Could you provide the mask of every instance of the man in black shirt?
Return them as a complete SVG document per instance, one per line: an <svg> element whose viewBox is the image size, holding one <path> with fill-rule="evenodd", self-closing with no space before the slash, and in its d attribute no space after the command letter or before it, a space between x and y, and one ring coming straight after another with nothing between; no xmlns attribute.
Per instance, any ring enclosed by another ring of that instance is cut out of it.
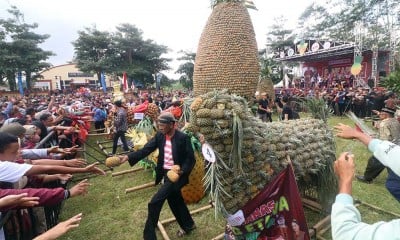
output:
<svg viewBox="0 0 400 240"><path fill-rule="evenodd" d="M289 105L289 101L287 96L285 96L281 98L281 102L283 106L282 111L281 119L284 120L289 120L294 119L293 116L293 111Z"/></svg>
<svg viewBox="0 0 400 240"><path fill-rule="evenodd" d="M268 117L268 119L271 123L272 121L271 114L271 110L269 107L269 102L267 96L267 95L264 91L261 95L261 99L259 101L257 113L258 113L258 117L264 122L266 122Z"/></svg>

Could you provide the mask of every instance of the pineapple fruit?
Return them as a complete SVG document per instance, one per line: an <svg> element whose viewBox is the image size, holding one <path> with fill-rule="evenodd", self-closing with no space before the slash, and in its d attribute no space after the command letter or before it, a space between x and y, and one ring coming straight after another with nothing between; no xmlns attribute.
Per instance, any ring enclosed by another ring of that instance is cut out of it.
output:
<svg viewBox="0 0 400 240"><path fill-rule="evenodd" d="M106 158L105 165L110 168L112 168L120 165L121 163L119 157L115 156L114 157L110 157Z"/></svg>
<svg viewBox="0 0 400 240"><path fill-rule="evenodd" d="M186 203L196 203L202 199L204 197L205 193L203 182L203 178L205 174L204 167L204 159L201 152L195 150L194 153L196 161L196 163L190 175L189 176L189 183L186 185L181 189L182 195L183 198Z"/></svg>

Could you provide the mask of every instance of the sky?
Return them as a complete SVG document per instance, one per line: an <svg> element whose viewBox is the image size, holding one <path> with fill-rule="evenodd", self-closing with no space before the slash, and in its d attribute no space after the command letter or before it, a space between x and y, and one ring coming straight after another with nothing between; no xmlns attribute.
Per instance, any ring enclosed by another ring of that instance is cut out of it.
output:
<svg viewBox="0 0 400 240"><path fill-rule="evenodd" d="M52 57L47 61L56 66L72 60L74 52L71 42L75 41L78 36L77 31L82 30L86 27L91 27L95 25L98 30L114 32L116 26L122 23L130 23L142 30L145 39L152 39L158 44L166 45L170 50L168 57L175 58L180 50L191 52L196 52L201 33L212 10L210 6L210 0L116 0L109 1L87 0L0 0L0 18L9 18L10 16L7 12L11 5L15 5L24 15L26 23L38 23L39 27L34 31L41 34L49 34L50 38L42 45L42 49L54 52L57 55ZM288 19L288 26L295 27L299 16L312 0L282 0L278 1L268 0L252 0L259 11L249 9L254 28L259 49L264 48L266 43L266 36L268 29L273 23L274 18L283 15ZM174 61L169 65L173 68L169 73L175 72L179 62Z"/></svg>

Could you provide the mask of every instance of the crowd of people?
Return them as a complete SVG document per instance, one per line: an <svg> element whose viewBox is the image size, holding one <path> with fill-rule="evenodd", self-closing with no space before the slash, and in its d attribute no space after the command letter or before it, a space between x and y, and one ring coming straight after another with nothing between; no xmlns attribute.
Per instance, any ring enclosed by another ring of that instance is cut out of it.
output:
<svg viewBox="0 0 400 240"><path fill-rule="evenodd" d="M87 124L89 120L94 122L94 127L99 134L106 129L105 121L112 119L115 127L112 154L117 154L118 140L121 139L123 151L130 151L125 136L128 126L127 108L139 107L143 104L155 103L161 112L166 111L157 119L159 126L159 132L142 150L120 156L121 163L128 162L132 165L158 147L160 153L157 168L156 183L164 178L164 184L148 204L148 216L144 231L144 239L155 239L155 230L162 205L167 200L182 229L178 233L179 237L188 234L196 227L180 194L180 188L187 183L187 178L194 164L193 152L188 141L187 136L176 129L175 124L181 112L182 99L192 93L175 91L170 93L147 92L128 95L125 102L113 100L112 94L103 94L81 95L72 93L47 96L4 97L0 99L0 173L0 209L3 215L13 214L32 223L30 228L21 227L13 228L5 223L0 233L0 239L12 239L15 235L23 236L22 239L53 239L79 224L82 214L77 215L51 229L47 229L46 220L40 207L59 203L73 197L85 194L89 186L87 179L68 189L65 184L55 188L46 188L46 183L53 182L64 183L70 179L73 173L89 172L100 174L106 174L94 164L87 165L85 161L79 158L79 151L90 128ZM363 176L356 176L361 182L370 183L385 167L389 171L386 187L395 198L400 201L400 178L391 148L397 153L400 147L389 143L396 143L400 135L400 125L395 117L396 107L399 102L395 94L380 88L367 89L337 88L330 90L317 88L309 89L281 89L276 92L276 99L271 99L266 92L261 93L255 104L255 114L263 121L272 121L272 112L279 112L280 120L290 120L296 118L297 111L303 110L295 104L299 99L316 98L323 98L337 116L341 116L347 111L352 111L360 118L376 117L378 133L375 140L344 125L337 126L338 136L345 138L355 138L367 145L374 154L370 159L366 170ZM354 208L351 193L351 183L354 173L354 156L349 153L341 155L335 163L335 170L339 178L339 194L333 207L332 216L332 230L334 239L356 239L360 236L355 229L366 229L367 233L384 231L379 227L396 228L396 222L368 225L361 222L358 211ZM177 182L170 182L166 174L175 164L182 165ZM350 222L353 227L343 226ZM55 133L50 139L48 133ZM22 232L17 232L21 229L28 229ZM13 217L8 216L11 222ZM363 238L368 235L361 234Z"/></svg>

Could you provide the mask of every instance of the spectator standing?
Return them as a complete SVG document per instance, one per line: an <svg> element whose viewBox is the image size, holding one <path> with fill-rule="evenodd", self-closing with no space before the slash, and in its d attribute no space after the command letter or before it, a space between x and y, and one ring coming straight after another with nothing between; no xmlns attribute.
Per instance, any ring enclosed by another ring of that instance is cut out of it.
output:
<svg viewBox="0 0 400 240"><path fill-rule="evenodd" d="M380 120L377 124L378 129L379 133L378 139L384 140L392 142L400 138L400 123L394 118L395 110L387 108L383 108L380 112L373 110L379 116ZM356 175L356 178L360 181L367 183L371 183L386 167L377 159L373 156L371 156L368 161L368 163L363 176ZM388 180L399 178L392 175L390 170L388 169L389 177L388 175ZM398 183L400 185L400 178Z"/></svg>
<svg viewBox="0 0 400 240"><path fill-rule="evenodd" d="M269 122L272 122L271 111L270 107L269 109L269 103L270 105L268 98L267 93L263 92L261 95L261 99L259 100L258 105L257 114L259 118L260 119L264 122L268 121L267 120L267 118Z"/></svg>
<svg viewBox="0 0 400 240"><path fill-rule="evenodd" d="M381 239L389 240L396 239L400 236L400 219L396 219L389 222L380 221L373 224L368 224L361 221L360 213L354 205L352 194L352 181L354 176L355 170L354 156L348 153L342 153L339 158L335 161L334 168L339 180L339 192L333 205L331 215L332 239L360 239L364 240ZM397 175L400 175L400 163L397 158L400 154L400 146L394 144L388 141L383 141L372 138L346 125L341 124L335 127L338 131L337 136L348 139L356 139L368 146L368 148L380 162L389 168Z"/></svg>
<svg viewBox="0 0 400 240"><path fill-rule="evenodd" d="M97 131L97 133L101 133L104 132L105 127L104 122L106 120L107 116L105 109L101 108L101 106L100 102L96 102L93 111L93 117L95 128Z"/></svg>
<svg viewBox="0 0 400 240"><path fill-rule="evenodd" d="M282 106L282 110L281 119L284 120L284 121L293 119L293 111L289 104L288 105L289 101L287 96L285 96L281 98L281 102L283 107Z"/></svg>
<svg viewBox="0 0 400 240"><path fill-rule="evenodd" d="M123 145L123 150L125 151L129 151L129 149L125 135L128 128L127 117L127 112L123 106L121 101L119 100L114 102L115 108L116 106L116 111L114 121L115 132L114 134L113 145L112 154L114 155L116 152L118 144L118 141L120 138Z"/></svg>

